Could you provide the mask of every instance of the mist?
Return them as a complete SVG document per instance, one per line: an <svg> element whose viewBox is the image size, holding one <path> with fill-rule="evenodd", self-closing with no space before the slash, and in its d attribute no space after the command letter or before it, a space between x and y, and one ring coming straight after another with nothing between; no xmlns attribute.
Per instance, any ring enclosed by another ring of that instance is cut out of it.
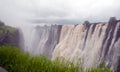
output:
<svg viewBox="0 0 120 72"><path fill-rule="evenodd" d="M119 15L120 11L120 1L118 0L49 0L51 1L47 0L0 0L0 20L1 20L7 24L9 25L16 26L18 25L19 26L35 24L78 24L84 22L85 20L89 20L91 22L101 22L106 21L110 18L108 17L116 17L118 20L120 17Z"/></svg>

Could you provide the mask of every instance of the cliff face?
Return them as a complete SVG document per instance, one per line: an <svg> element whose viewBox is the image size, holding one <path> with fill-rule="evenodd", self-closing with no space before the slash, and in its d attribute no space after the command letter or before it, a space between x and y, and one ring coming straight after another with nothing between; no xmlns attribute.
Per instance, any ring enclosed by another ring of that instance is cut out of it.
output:
<svg viewBox="0 0 120 72"><path fill-rule="evenodd" d="M86 24L70 25L57 25L45 26L41 26L35 27L31 33L30 45L25 48L23 49L25 49L32 54L44 54L46 57L54 59L57 57L63 57L68 60L75 61L81 59L81 60L86 68L89 68L96 65L99 65L101 62L106 61L108 67L110 67L119 72L120 62L119 63L120 59L120 21L114 20L110 20L109 22L105 23Z"/></svg>
<svg viewBox="0 0 120 72"><path fill-rule="evenodd" d="M27 41L28 46L25 46L24 50L29 52L34 55L39 54L44 54L46 57L51 58L52 57L52 53L55 47L59 40L60 33L61 29L62 26L58 25L53 25L51 26L38 26L33 29L31 33L29 38L30 38L28 42ZM28 43L29 41L29 45Z"/></svg>
<svg viewBox="0 0 120 72"><path fill-rule="evenodd" d="M72 25L67 26L65 25L62 26L61 32L60 41L56 46L52 54L53 55L53 59L59 56L61 56L68 60L78 60L80 58L83 62L85 67L88 68L100 63L101 62L104 60L108 63L108 66L112 67L117 68L117 64L120 64L119 62L120 52L120 22L112 22L114 23L94 24L90 24L90 25L86 27L85 25L81 24L76 26Z"/></svg>
<svg viewBox="0 0 120 72"><path fill-rule="evenodd" d="M4 23L0 22L0 45L14 45L19 46L19 38L20 40L19 30L15 28L9 27L11 26L4 25Z"/></svg>

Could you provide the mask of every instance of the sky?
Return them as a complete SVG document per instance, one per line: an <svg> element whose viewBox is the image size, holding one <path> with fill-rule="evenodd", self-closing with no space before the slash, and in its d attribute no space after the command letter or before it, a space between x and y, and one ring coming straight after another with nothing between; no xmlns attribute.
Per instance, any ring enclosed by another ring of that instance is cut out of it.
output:
<svg viewBox="0 0 120 72"><path fill-rule="evenodd" d="M0 0L0 20L6 23L11 25L15 25L20 24L18 25L29 24L78 24L84 22L86 20L90 21L91 22L99 22L108 21L109 19L109 17L117 17L115 18L120 19L120 0Z"/></svg>

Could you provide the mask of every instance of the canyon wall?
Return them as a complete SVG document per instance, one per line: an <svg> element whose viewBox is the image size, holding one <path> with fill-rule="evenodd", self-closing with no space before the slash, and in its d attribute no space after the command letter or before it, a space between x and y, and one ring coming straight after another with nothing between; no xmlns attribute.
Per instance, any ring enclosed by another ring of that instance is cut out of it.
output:
<svg viewBox="0 0 120 72"><path fill-rule="evenodd" d="M55 59L57 57L63 57L67 60L74 61L78 61L79 59L82 61L85 68L89 68L98 65L100 65L101 62L105 61L108 67L109 67L119 72L120 62L120 21L116 20L110 20L109 22L101 23L86 24L68 25L58 25L42 26L38 26L33 29L30 36L30 39L28 39L30 44L24 48L27 51L34 55L42 54L51 59Z"/></svg>
<svg viewBox="0 0 120 72"><path fill-rule="evenodd" d="M105 23L91 24L87 25L89 26L82 24L80 24L76 26L72 25L63 25L61 31L60 40L58 44L56 46L52 54L53 56L52 58L54 59L59 56L59 57L63 57L68 60L75 61L81 59L81 60L86 68L89 68L99 64L104 61L106 61L107 65L112 68L114 69L118 67L119 67L120 53L120 22L114 21L112 22Z"/></svg>

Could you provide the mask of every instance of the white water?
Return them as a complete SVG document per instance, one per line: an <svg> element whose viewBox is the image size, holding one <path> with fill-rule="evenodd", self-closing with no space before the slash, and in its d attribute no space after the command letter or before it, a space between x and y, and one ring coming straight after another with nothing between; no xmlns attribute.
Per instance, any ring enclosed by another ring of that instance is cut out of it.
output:
<svg viewBox="0 0 120 72"><path fill-rule="evenodd" d="M86 25L81 24L77 25L58 25L40 26L34 26L26 27L21 28L21 29L23 33L23 38L22 42L24 42L23 50L33 55L37 55L42 54L49 58L55 59L57 57L63 57L68 60L73 61L78 61L80 58L85 67L88 68L98 65L103 61L106 61L107 65L112 68L115 69L117 69L118 64L119 66L120 50L120 22L114 23L113 21L113 24L104 23L104 24L102 23Z"/></svg>

